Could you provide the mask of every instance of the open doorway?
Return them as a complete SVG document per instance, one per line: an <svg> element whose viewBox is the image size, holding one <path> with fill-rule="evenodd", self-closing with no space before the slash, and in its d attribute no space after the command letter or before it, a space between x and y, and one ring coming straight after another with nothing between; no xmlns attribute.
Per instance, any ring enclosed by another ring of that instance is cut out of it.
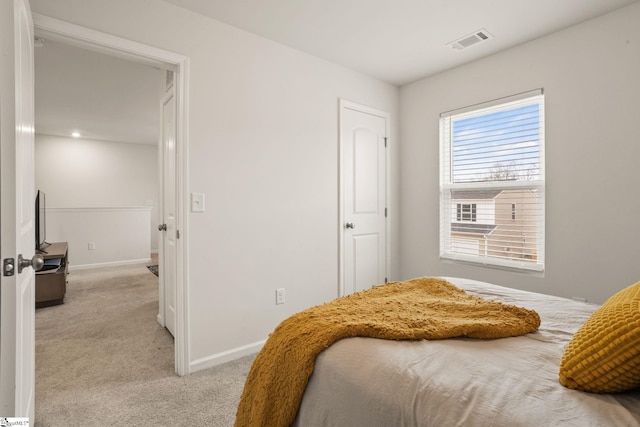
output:
<svg viewBox="0 0 640 427"><path fill-rule="evenodd" d="M49 242L63 239L70 245L74 268L98 267L147 260L153 252L158 252L159 182L158 148L160 132L160 100L164 92L165 70L130 61L54 40L39 38L34 51L35 63L35 107L36 187L47 195L46 238Z"/></svg>
<svg viewBox="0 0 640 427"><path fill-rule="evenodd" d="M188 59L182 56L128 40L115 37L54 19L34 14L34 21L36 36L49 41L80 47L91 51L114 56L148 66L161 71L166 78L165 70L170 70L173 77L173 88L175 99L175 136L174 140L175 158L175 175L172 199L175 200L172 213L175 217L175 237L181 229L180 239L176 239L175 249L169 257L165 256L163 238L159 236L158 245L160 272L168 263L175 273L175 277L164 277L160 274L159 292L161 301L166 287L170 286L175 292L175 370L180 376L189 373L188 346L186 340L186 283L184 279L185 263L183 255L185 242L188 235L184 227L184 208L181 195L185 193L183 187L185 180L183 176L185 170L186 132L185 128L186 116L186 92ZM158 178L159 194L157 206L162 208L167 195L167 188ZM164 223L165 211L161 208L158 214L159 222ZM159 175L163 176L165 172L161 161L159 161ZM159 149L158 156L163 159L163 150ZM163 326L163 316L157 317ZM161 127L160 120L156 126ZM162 313L161 306L158 311Z"/></svg>

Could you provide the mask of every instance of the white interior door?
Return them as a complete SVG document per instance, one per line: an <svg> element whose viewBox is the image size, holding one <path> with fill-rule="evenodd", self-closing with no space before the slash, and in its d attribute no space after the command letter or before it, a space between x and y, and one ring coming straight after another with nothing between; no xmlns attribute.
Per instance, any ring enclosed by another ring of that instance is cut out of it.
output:
<svg viewBox="0 0 640 427"><path fill-rule="evenodd" d="M28 2L24 0L0 1L0 82L1 86L0 123L0 156L1 162L0 189L0 246L3 260L14 259L15 267L10 275L8 269L3 267L0 298L0 416L27 417L34 421L35 362L35 274L31 267L18 271L18 255L30 260L35 255L34 203L35 199L34 174L34 86L33 24Z"/></svg>
<svg viewBox="0 0 640 427"><path fill-rule="evenodd" d="M161 169L162 179L162 229L160 269L159 275L161 283L160 311L163 315L164 325L175 338L176 314L176 283L177 279L176 264L177 260L176 253L177 247L176 206L176 103L173 84L171 85L163 99L162 108L162 165Z"/></svg>
<svg viewBox="0 0 640 427"><path fill-rule="evenodd" d="M388 114L347 102L341 102L340 115L340 143L342 170L341 180L342 190L342 221L341 228L342 242L343 294L349 294L386 282L387 259L386 180Z"/></svg>

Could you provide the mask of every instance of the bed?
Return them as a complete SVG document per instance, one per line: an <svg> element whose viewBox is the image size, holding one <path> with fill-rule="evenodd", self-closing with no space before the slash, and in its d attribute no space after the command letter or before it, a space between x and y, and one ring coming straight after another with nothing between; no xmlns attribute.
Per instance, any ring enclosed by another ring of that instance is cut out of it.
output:
<svg viewBox="0 0 640 427"><path fill-rule="evenodd" d="M559 368L568 344L599 307L594 305L552 296L522 291L467 279L444 278L449 282L473 296L533 310L539 315L541 323L535 331L505 338L479 339L465 337L430 340L419 339L393 340L357 336L338 339L316 356L291 424L296 427L363 426L474 426L640 426L640 391L632 387L627 391L612 393L594 393L571 389L559 383ZM272 421L243 418L241 411L255 404L246 384L235 425L273 425ZM276 388L287 388L286 381L266 391L277 397ZM279 398L265 405L280 405L283 399ZM634 349L633 363L640 363ZM631 326L631 333L637 335L637 326ZM291 348L283 348L285 354Z"/></svg>

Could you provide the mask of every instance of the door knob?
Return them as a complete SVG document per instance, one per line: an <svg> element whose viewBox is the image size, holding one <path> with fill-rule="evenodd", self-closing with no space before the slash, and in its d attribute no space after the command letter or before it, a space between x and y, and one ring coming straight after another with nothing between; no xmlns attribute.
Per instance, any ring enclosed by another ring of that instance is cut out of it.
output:
<svg viewBox="0 0 640 427"><path fill-rule="evenodd" d="M353 229L355 228L355 224L351 222L349 222L345 224L345 228L349 229Z"/></svg>
<svg viewBox="0 0 640 427"><path fill-rule="evenodd" d="M35 271L41 270L44 265L44 257L40 254L35 254L32 259L24 259L20 253L18 256L18 273L21 273L24 268L29 267L33 267Z"/></svg>
<svg viewBox="0 0 640 427"><path fill-rule="evenodd" d="M165 231L167 230L167 226L166 224L162 224L158 226L158 230L161 231Z"/></svg>

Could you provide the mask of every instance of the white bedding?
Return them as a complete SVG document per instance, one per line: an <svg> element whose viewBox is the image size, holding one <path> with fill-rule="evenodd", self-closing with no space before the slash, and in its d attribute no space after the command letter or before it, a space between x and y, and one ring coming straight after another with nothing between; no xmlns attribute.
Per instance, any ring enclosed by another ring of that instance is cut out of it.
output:
<svg viewBox="0 0 640 427"><path fill-rule="evenodd" d="M563 352L571 337L598 306L557 297L516 290L467 279L445 278L471 294L536 310L542 319L539 331L524 336L491 340L480 340L461 338L431 341L392 341L369 338L349 338L338 341L318 356L294 425L298 427L383 427L419 426L430 427L469 426L477 427L492 426L640 426L640 391L617 394L591 394L567 389L558 382L558 370Z"/></svg>

